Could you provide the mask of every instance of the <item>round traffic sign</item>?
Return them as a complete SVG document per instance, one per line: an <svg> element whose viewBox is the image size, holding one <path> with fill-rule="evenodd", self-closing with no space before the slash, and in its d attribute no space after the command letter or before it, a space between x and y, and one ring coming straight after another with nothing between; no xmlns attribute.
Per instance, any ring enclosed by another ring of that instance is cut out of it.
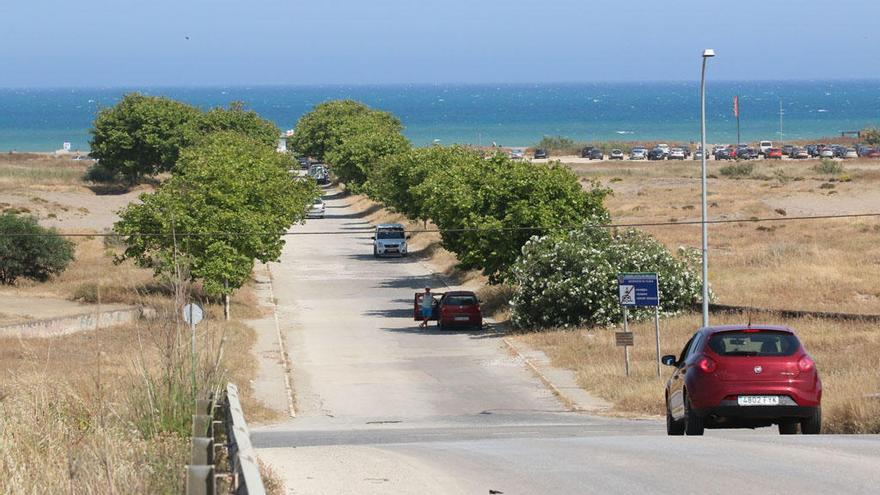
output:
<svg viewBox="0 0 880 495"><path fill-rule="evenodd" d="M196 325L202 321L204 317L204 313L202 308L198 304L192 303L188 303L183 308L183 317L186 322L191 325Z"/></svg>

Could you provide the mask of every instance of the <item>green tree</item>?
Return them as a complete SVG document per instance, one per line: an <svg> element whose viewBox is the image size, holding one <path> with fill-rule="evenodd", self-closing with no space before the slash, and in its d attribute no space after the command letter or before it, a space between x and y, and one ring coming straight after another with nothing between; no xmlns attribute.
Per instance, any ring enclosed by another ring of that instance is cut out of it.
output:
<svg viewBox="0 0 880 495"><path fill-rule="evenodd" d="M14 284L18 278L27 278L43 282L64 271L74 257L74 245L59 235L55 229L47 229L38 224L36 218L28 216L21 217L11 213L3 213L0 217L0 284Z"/></svg>
<svg viewBox="0 0 880 495"><path fill-rule="evenodd" d="M865 142L870 145L875 146L880 145L880 129L876 128L867 128L862 131L861 135Z"/></svg>
<svg viewBox="0 0 880 495"><path fill-rule="evenodd" d="M371 111L367 113L353 116L345 120L345 127L340 129L340 138L325 154L324 159L333 166L333 171L339 180L354 188L364 184L372 170L383 157L400 153L411 147L409 141L402 135L400 123L395 119L389 119L385 112Z"/></svg>
<svg viewBox="0 0 880 495"><path fill-rule="evenodd" d="M278 153L254 138L230 131L209 134L196 145L182 151L176 173L154 193L141 195L141 203L130 205L122 211L114 230L126 239L127 247L121 259L132 259L140 266L153 268L157 275L170 275L175 268L175 262L187 268L191 279L201 279L208 294L227 294L240 287L249 277L255 259L265 262L277 260L284 244L283 235L291 225L302 220L311 202L319 193L315 185L309 182L292 180L287 173L290 163L289 156Z"/></svg>
<svg viewBox="0 0 880 495"><path fill-rule="evenodd" d="M585 191L571 170L557 163L537 164L510 160L499 153L486 159L474 151L458 148L454 152L459 158L432 173L420 184L413 188L413 192L426 215L443 230L441 234L444 247L456 253L463 268L481 269L493 283L503 280L529 238L562 229L568 229L585 223L606 223L609 217L602 203L609 191L595 183L589 191Z"/></svg>
<svg viewBox="0 0 880 495"><path fill-rule="evenodd" d="M99 160L100 167L113 176L119 175L132 184L142 177L173 169L182 148L187 142L189 125L201 114L199 110L186 104L162 97L147 96L136 93L129 93L114 107L102 109L98 114L91 130L92 138L90 142L91 156Z"/></svg>
<svg viewBox="0 0 880 495"><path fill-rule="evenodd" d="M326 154L345 137L350 135L357 130L357 124L351 122L353 118L369 114L376 114L374 123L383 127L396 128L399 132L402 128L398 119L389 113L373 110L362 103L351 100L334 100L319 104L310 112L302 116L295 126L294 134L288 141L288 145L298 154L302 156L308 156L321 160L326 160Z"/></svg>
<svg viewBox="0 0 880 495"><path fill-rule="evenodd" d="M245 109L242 102L233 102L226 108L215 108L201 114L191 123L195 136L188 136L188 142L195 142L202 136L221 131L232 131L249 136L269 147L275 148L281 132L274 123L262 118L254 111Z"/></svg>

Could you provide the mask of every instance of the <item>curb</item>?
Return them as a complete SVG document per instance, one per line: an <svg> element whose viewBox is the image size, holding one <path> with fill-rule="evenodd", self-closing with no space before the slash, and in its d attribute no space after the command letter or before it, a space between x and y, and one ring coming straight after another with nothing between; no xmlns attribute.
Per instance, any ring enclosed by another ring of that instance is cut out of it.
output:
<svg viewBox="0 0 880 495"><path fill-rule="evenodd" d="M288 413L291 418L296 418L296 413L293 395L293 388L290 380L290 376L292 369L281 330L279 321L277 305L274 293L272 272L268 264L264 264L268 277L265 283L267 284L276 332L277 342L281 359L281 363L284 374L285 391L288 404Z"/></svg>

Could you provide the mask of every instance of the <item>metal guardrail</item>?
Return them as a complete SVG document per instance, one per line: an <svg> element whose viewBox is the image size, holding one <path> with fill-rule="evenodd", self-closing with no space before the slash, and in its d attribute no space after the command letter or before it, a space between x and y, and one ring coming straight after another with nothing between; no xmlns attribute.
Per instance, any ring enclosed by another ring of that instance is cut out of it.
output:
<svg viewBox="0 0 880 495"><path fill-rule="evenodd" d="M230 382L218 400L197 400L196 413L193 418L191 463L186 466L186 495L215 495L219 493L230 493L240 495L265 495L265 489L260 474L256 455L250 441L250 434L241 406L237 387Z"/></svg>

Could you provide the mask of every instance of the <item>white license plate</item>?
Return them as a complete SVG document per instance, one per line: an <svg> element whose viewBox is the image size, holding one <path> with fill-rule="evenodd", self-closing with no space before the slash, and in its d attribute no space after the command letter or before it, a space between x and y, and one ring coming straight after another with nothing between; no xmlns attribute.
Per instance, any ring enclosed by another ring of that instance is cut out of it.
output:
<svg viewBox="0 0 880 495"><path fill-rule="evenodd" d="M453 319L456 321L469 321L470 318L467 316L458 316Z"/></svg>
<svg viewBox="0 0 880 495"><path fill-rule="evenodd" d="M739 406L774 406L779 405L779 396L739 396L737 400Z"/></svg>

